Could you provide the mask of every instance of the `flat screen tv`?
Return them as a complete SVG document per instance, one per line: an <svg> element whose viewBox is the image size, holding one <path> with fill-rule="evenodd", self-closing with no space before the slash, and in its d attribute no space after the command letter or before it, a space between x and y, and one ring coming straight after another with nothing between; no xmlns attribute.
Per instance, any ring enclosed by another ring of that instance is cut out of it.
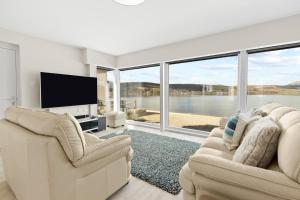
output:
<svg viewBox="0 0 300 200"><path fill-rule="evenodd" d="M97 78L92 77L88 77L69 75L41 72L40 76L41 84L41 107L44 108L71 106L81 105L97 104Z"/></svg>

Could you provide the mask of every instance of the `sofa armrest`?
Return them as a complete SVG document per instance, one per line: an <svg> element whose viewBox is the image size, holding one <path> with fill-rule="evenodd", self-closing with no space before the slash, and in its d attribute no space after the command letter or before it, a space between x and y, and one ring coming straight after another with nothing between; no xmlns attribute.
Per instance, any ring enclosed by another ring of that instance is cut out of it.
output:
<svg viewBox="0 0 300 200"><path fill-rule="evenodd" d="M126 135L120 135L122 136L118 136L111 138L110 138L104 141L101 141L92 145L88 146L87 147L84 156L79 160L73 163L75 167L80 167L78 166L84 165L103 158L112 154L119 151L125 156L127 156L127 161L129 158L129 162L132 158L132 150L130 146L131 142L131 140L130 136Z"/></svg>
<svg viewBox="0 0 300 200"><path fill-rule="evenodd" d="M191 157L189 161L189 165L190 169L200 175L213 180L234 186L248 189L264 193L281 198L286 199L293 199L300 196L300 185L290 179L282 173L275 171L259 168L246 165L222 158L210 155L199 155L199 154Z"/></svg>
<svg viewBox="0 0 300 200"><path fill-rule="evenodd" d="M229 118L227 117L222 117L219 122L219 125L221 129L225 129L225 127L227 123Z"/></svg>

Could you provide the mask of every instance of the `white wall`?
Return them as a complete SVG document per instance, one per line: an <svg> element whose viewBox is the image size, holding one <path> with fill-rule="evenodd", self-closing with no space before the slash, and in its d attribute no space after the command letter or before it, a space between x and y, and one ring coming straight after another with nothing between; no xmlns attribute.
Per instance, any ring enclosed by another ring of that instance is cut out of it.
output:
<svg viewBox="0 0 300 200"><path fill-rule="evenodd" d="M85 76L94 76L92 72L96 71L96 66L115 67L116 65L116 58L107 54L87 49L82 49L53 42L25 35L0 28L0 41L11 44L15 44L19 47L20 89L20 105L27 107L40 107L40 87L39 72L47 72L69 74ZM57 112L69 112L73 114L85 114L89 111L87 106L77 106L73 107L68 107L53 109L50 110ZM93 111L95 111L97 107L93 107Z"/></svg>
<svg viewBox="0 0 300 200"><path fill-rule="evenodd" d="M0 29L0 41L8 43L19 45L19 53L20 87L20 105L27 107L40 107L40 88L39 73L42 71L47 72L71 74L84 76L89 75L89 68L83 63L83 53L81 49L52 42L28 36L3 29ZM87 113L87 106L82 106L80 107L71 107L58 109L56 110L64 112L68 111L75 114L79 112L82 113Z"/></svg>
<svg viewBox="0 0 300 200"><path fill-rule="evenodd" d="M84 59L84 63L86 64L93 65L110 68L112 67L112 68L116 67L117 59L117 57L101 52L89 49L84 49L83 51Z"/></svg>
<svg viewBox="0 0 300 200"><path fill-rule="evenodd" d="M257 25L249 27L208 36L167 45L142 51L119 56L117 60L117 67L126 67L150 64L181 59L196 57L233 51L272 45L285 43L296 42L300 42L300 15L293 16L283 19ZM169 33L173 35L177 33Z"/></svg>

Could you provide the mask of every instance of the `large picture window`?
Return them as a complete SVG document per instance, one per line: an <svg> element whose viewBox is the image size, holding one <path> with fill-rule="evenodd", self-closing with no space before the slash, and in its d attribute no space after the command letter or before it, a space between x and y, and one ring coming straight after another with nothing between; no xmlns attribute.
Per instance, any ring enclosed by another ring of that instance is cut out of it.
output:
<svg viewBox="0 0 300 200"><path fill-rule="evenodd" d="M293 107L300 108L300 48L291 48L289 49L268 51L264 52L256 53L250 53L248 56L248 90L247 105L248 109L258 107L270 102L276 102Z"/></svg>
<svg viewBox="0 0 300 200"><path fill-rule="evenodd" d="M160 123L160 66L160 65L143 68L123 70L120 71L120 86L121 106L121 110L127 113L127 119L141 122L156 123Z"/></svg>
<svg viewBox="0 0 300 200"><path fill-rule="evenodd" d="M219 121L221 117L230 115L237 110L237 93L238 61L237 56L225 57L178 63L169 65L169 127L186 128L206 131L210 131L215 127L219 126Z"/></svg>

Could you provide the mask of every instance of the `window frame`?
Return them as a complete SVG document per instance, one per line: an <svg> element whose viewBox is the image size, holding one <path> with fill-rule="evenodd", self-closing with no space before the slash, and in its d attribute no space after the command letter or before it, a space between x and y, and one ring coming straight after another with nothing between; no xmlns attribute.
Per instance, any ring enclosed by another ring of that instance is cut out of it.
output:
<svg viewBox="0 0 300 200"><path fill-rule="evenodd" d="M252 48L233 51L216 54L211 54L202 56L183 59L178 59L166 61L163 61L159 63L120 68L118 70L119 75L118 77L118 89L120 92L120 71L143 68L160 65L160 125L142 122L132 121L128 121L130 125L134 125L148 127L158 129L162 132L165 131L170 131L184 134L189 135L193 135L201 137L208 137L209 132L205 131L189 129L185 128L173 127L169 127L169 65L174 64L197 61L220 58L224 57L233 56L238 56L237 81L237 91L238 109L242 111L247 111L248 85L248 56L249 54L265 52L270 51L287 49L300 47L300 42L295 42L291 43L288 43L276 45L271 45L263 47ZM118 93L119 97L118 98L120 103L120 93ZM120 105L118 109L120 110Z"/></svg>
<svg viewBox="0 0 300 200"><path fill-rule="evenodd" d="M161 71L161 63L154 63L152 64L142 65L130 67L119 68L119 82L118 80L119 96L119 111L121 110L120 105L121 107L121 96L120 92L121 86L121 72L124 71L134 70L148 68L155 67L159 67L160 73L160 110L160 122L159 124L147 122L141 122L128 119L125 121L130 125L134 125L151 128L160 129L162 121L161 120L162 119L161 114L162 116L161 109L162 109L161 102L162 91L161 90L162 86L161 82L162 78Z"/></svg>
<svg viewBox="0 0 300 200"><path fill-rule="evenodd" d="M167 62L164 64L166 64L168 68L167 73L164 78L168 81L168 85L167 86L168 90L166 91L165 98L167 98L167 100L166 105L168 113L164 113L165 117L167 120L164 121L165 125L165 129L161 129L164 130L170 131L174 132L187 134L192 135L196 135L202 137L207 137L209 133L208 131L207 131L192 129L177 127L173 127L169 126L169 81L170 75L169 73L170 69L170 65L175 64L185 63L201 61L210 60L229 57L237 56L238 60L237 67L237 74L236 72L237 80L237 101L238 103L237 110L241 110L240 101L240 94L239 83L240 77L239 79L240 63L240 52L238 51L233 51L231 52L209 55L198 57L191 58L172 61Z"/></svg>
<svg viewBox="0 0 300 200"><path fill-rule="evenodd" d="M282 44L276 45L272 45L264 47L254 48L243 51L246 53L246 57L243 59L247 61L247 69L245 73L243 75L246 81L246 89L245 87L246 98L245 111L247 110L248 92L248 86L249 86L248 82L248 78L249 72L248 74L249 66L249 60L248 62L249 55L254 54L268 52L283 50L296 48L300 48L300 42L296 42L292 43Z"/></svg>

